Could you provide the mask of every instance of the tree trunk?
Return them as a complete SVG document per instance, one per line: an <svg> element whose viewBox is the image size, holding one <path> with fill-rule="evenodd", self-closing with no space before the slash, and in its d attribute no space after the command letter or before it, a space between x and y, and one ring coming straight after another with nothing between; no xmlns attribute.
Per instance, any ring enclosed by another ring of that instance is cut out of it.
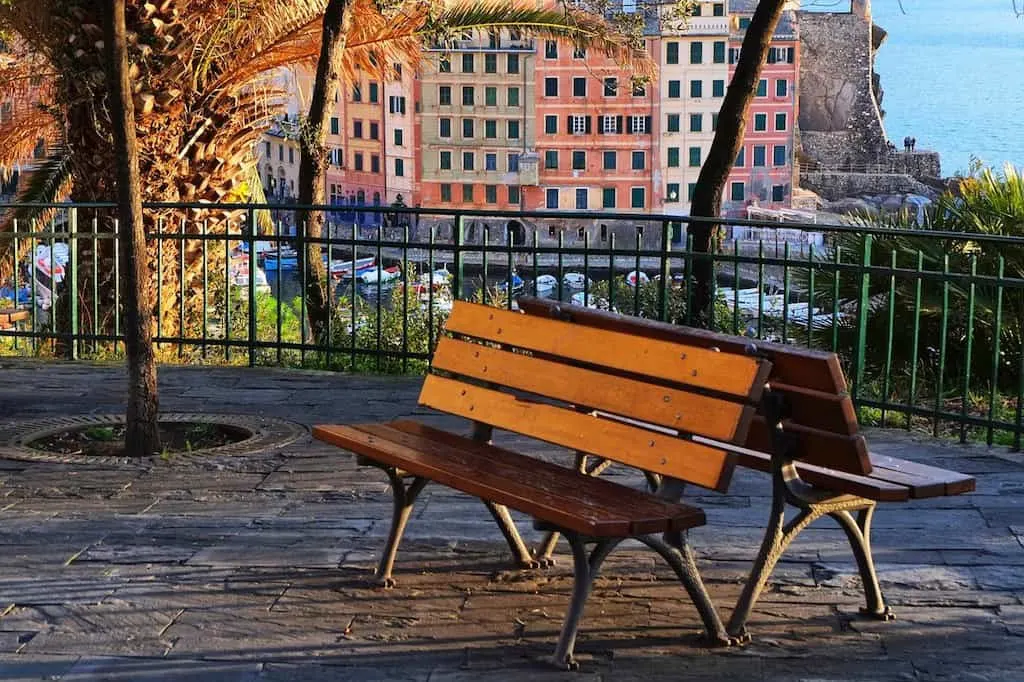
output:
<svg viewBox="0 0 1024 682"><path fill-rule="evenodd" d="M697 181L691 205L690 216L698 218L716 218L720 215L723 192L729 175L743 142L749 106L754 96L776 27L787 0L760 0L745 35L736 69L720 110L717 129L712 144ZM702 327L709 327L713 317L714 266L711 258L702 258L694 261L694 323ZM707 221L690 223L689 231L692 236L693 250L700 253L712 253L712 233L718 226Z"/></svg>
<svg viewBox="0 0 1024 682"><path fill-rule="evenodd" d="M127 454L134 456L150 455L159 452L157 373L152 338L152 305L150 293L147 251L143 224L135 114L129 78L125 21L125 0L108 0L104 23L107 58L108 99L111 117L117 172L119 235L124 281L125 342L129 379L125 445Z"/></svg>
<svg viewBox="0 0 1024 682"><path fill-rule="evenodd" d="M351 0L329 0L324 14L321 47L307 120L303 124L300 137L299 191L298 202L301 207L326 204L325 177L328 159L326 122L340 84L340 65L351 18ZM309 322L313 337L320 344L330 344L327 334L330 303L326 272L320 256L320 243L308 243L298 250L300 272L304 272L306 284L305 293ZM322 239L324 233L325 215L323 211L301 210L297 211L296 229L308 239Z"/></svg>

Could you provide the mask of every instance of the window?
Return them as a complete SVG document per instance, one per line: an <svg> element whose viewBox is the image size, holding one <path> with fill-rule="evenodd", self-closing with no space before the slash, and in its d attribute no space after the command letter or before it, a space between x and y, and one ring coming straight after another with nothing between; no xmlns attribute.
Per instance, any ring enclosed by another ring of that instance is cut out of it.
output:
<svg viewBox="0 0 1024 682"><path fill-rule="evenodd" d="M711 131L717 131L718 122L719 116L718 112L716 112L711 114L712 123L711 124Z"/></svg>
<svg viewBox="0 0 1024 682"><path fill-rule="evenodd" d="M451 118L439 118L439 137L444 138L449 138L452 136L451 125Z"/></svg>
<svg viewBox="0 0 1024 682"><path fill-rule="evenodd" d="M602 208L616 208L616 192L615 188L602 188Z"/></svg>
<svg viewBox="0 0 1024 682"><path fill-rule="evenodd" d="M450 106L452 102L451 97L451 86L439 86L438 99L440 106Z"/></svg>
<svg viewBox="0 0 1024 682"><path fill-rule="evenodd" d="M734 165L741 168L745 166L745 147L741 147L736 158Z"/></svg>
<svg viewBox="0 0 1024 682"><path fill-rule="evenodd" d="M730 189L730 199L733 201L743 201L745 197L745 188L743 182L732 182Z"/></svg>
<svg viewBox="0 0 1024 682"><path fill-rule="evenodd" d="M680 149L677 147L669 147L667 150L667 167L680 167Z"/></svg>
<svg viewBox="0 0 1024 682"><path fill-rule="evenodd" d="M633 151L631 154L631 168L634 170L643 170L645 166L646 155L644 151Z"/></svg>
<svg viewBox="0 0 1024 682"><path fill-rule="evenodd" d="M485 120L485 138L490 139L495 139L497 136L497 120Z"/></svg>
<svg viewBox="0 0 1024 682"><path fill-rule="evenodd" d="M585 151L577 150L572 151L572 170L586 170L586 155Z"/></svg>
<svg viewBox="0 0 1024 682"><path fill-rule="evenodd" d="M469 139L474 137L474 120L472 119L466 118L462 120L462 134L463 138Z"/></svg>
<svg viewBox="0 0 1024 682"><path fill-rule="evenodd" d="M508 54L507 57L507 73L512 74L518 74L520 71L520 63L518 54Z"/></svg>
<svg viewBox="0 0 1024 682"><path fill-rule="evenodd" d="M700 41L695 41L690 43L690 64L701 64L703 56L703 43Z"/></svg>
<svg viewBox="0 0 1024 682"><path fill-rule="evenodd" d="M766 147L763 145L754 145L753 150L753 167L762 167L766 165Z"/></svg>
<svg viewBox="0 0 1024 682"><path fill-rule="evenodd" d="M668 98L677 98L681 97L681 82L678 80L668 80Z"/></svg>
<svg viewBox="0 0 1024 682"><path fill-rule="evenodd" d="M284 148L283 144L279 144L278 146L279 156L279 161L283 161L284 159Z"/></svg>
<svg viewBox="0 0 1024 682"><path fill-rule="evenodd" d="M632 97L646 97L646 86L642 81L637 81L633 83L632 92Z"/></svg>
<svg viewBox="0 0 1024 682"><path fill-rule="evenodd" d="M463 86L462 89L462 104L465 106L470 106L470 107L474 105L475 93L473 86Z"/></svg>
<svg viewBox="0 0 1024 682"><path fill-rule="evenodd" d="M557 47L557 42L553 40L546 40L545 43L545 59L557 59L557 54L558 50Z"/></svg>
<svg viewBox="0 0 1024 682"><path fill-rule="evenodd" d="M586 79L582 77L573 77L573 97L586 97Z"/></svg>
<svg viewBox="0 0 1024 682"><path fill-rule="evenodd" d="M739 29L744 31L750 26L751 20L749 17L740 17L738 23Z"/></svg>
<svg viewBox="0 0 1024 682"><path fill-rule="evenodd" d="M353 91L352 100L355 102L362 102L361 88L358 84L353 87Z"/></svg>
<svg viewBox="0 0 1024 682"><path fill-rule="evenodd" d="M452 151L441 151L439 154L439 166L440 170L451 170L452 166Z"/></svg>
<svg viewBox="0 0 1024 682"><path fill-rule="evenodd" d="M689 16L697 17L702 15L702 7L699 1L693 3L691 11Z"/></svg>
<svg viewBox="0 0 1024 682"><path fill-rule="evenodd" d="M725 8L724 3L713 3L713 16L720 17L725 15Z"/></svg>
<svg viewBox="0 0 1024 682"><path fill-rule="evenodd" d="M462 185L462 189L463 199L464 202L472 202L473 200L474 188L473 184L466 183Z"/></svg>
<svg viewBox="0 0 1024 682"><path fill-rule="evenodd" d="M788 81L784 79L777 79L776 82L776 97L788 97Z"/></svg>
<svg viewBox="0 0 1024 682"><path fill-rule="evenodd" d="M516 140L520 138L520 122L517 120L509 120L507 123L507 138L511 140Z"/></svg>
<svg viewBox="0 0 1024 682"><path fill-rule="evenodd" d="M400 114L404 115L406 112L406 98L403 96L391 96L389 99L389 111L393 114Z"/></svg>
<svg viewBox="0 0 1024 682"><path fill-rule="evenodd" d="M703 115L699 113L690 114L690 123L689 128L690 132L702 132L703 126Z"/></svg>
<svg viewBox="0 0 1024 682"><path fill-rule="evenodd" d="M617 95L618 87L618 79L614 77L609 77L604 79L603 83L604 83L603 93L605 97L614 97Z"/></svg>
<svg viewBox="0 0 1024 682"><path fill-rule="evenodd" d="M640 134L644 134L648 131L649 125L648 121L649 117L635 115L629 117L630 124L630 128L629 132Z"/></svg>
<svg viewBox="0 0 1024 682"><path fill-rule="evenodd" d="M785 131L787 128L787 117L785 112L775 113L775 131Z"/></svg>
<svg viewBox="0 0 1024 682"><path fill-rule="evenodd" d="M486 203L491 204L497 204L497 185L485 185L485 199Z"/></svg>
<svg viewBox="0 0 1024 682"><path fill-rule="evenodd" d="M475 55L471 54L462 54L462 73L473 73L475 66L474 61Z"/></svg>
<svg viewBox="0 0 1024 682"><path fill-rule="evenodd" d="M545 150L545 169L558 169L558 150Z"/></svg>
<svg viewBox="0 0 1024 682"><path fill-rule="evenodd" d="M486 53L485 56L485 73L497 73L497 54L493 53Z"/></svg>
<svg viewBox="0 0 1024 682"><path fill-rule="evenodd" d="M679 202L679 190L680 186L679 183L668 183L666 186L666 193L665 202Z"/></svg>
<svg viewBox="0 0 1024 682"><path fill-rule="evenodd" d="M485 88L485 106L492 107L497 106L497 88L495 87L489 86Z"/></svg>
<svg viewBox="0 0 1024 682"><path fill-rule="evenodd" d="M557 209L559 206L559 190L556 188L550 188L545 191L545 206L549 209Z"/></svg>
<svg viewBox="0 0 1024 682"><path fill-rule="evenodd" d="M755 113L754 118L754 130L761 132L767 130L767 113Z"/></svg>
<svg viewBox="0 0 1024 682"><path fill-rule="evenodd" d="M586 49L581 47L575 47L573 51L573 59L586 59Z"/></svg>
<svg viewBox="0 0 1024 682"><path fill-rule="evenodd" d="M778 167L785 166L787 161L787 149L786 145L773 145L773 166Z"/></svg>
<svg viewBox="0 0 1024 682"><path fill-rule="evenodd" d="M617 153L614 151L603 151L603 170L615 170L617 166Z"/></svg>
<svg viewBox="0 0 1024 682"><path fill-rule="evenodd" d="M509 153L507 156L507 170L510 172L519 172L519 153Z"/></svg>
<svg viewBox="0 0 1024 682"><path fill-rule="evenodd" d="M289 147L288 151L289 163L292 164L294 163L294 148L290 147Z"/></svg>
<svg viewBox="0 0 1024 682"><path fill-rule="evenodd" d="M393 130L394 144L396 146L403 146L404 142L404 138L403 129L397 128Z"/></svg>
<svg viewBox="0 0 1024 682"><path fill-rule="evenodd" d="M558 97L558 79L555 77L545 77L545 97Z"/></svg>
<svg viewBox="0 0 1024 682"><path fill-rule="evenodd" d="M680 132L680 114L667 114L667 132Z"/></svg>
<svg viewBox="0 0 1024 682"><path fill-rule="evenodd" d="M517 185L509 185L507 194L508 196L508 204L518 205L520 202L520 187Z"/></svg>
<svg viewBox="0 0 1024 682"><path fill-rule="evenodd" d="M698 98L702 97L702 80L690 80L690 97L694 98Z"/></svg>
<svg viewBox="0 0 1024 682"><path fill-rule="evenodd" d="M447 183L441 183L440 186L440 198L442 202L451 202L452 198L452 188L451 184Z"/></svg>
<svg viewBox="0 0 1024 682"><path fill-rule="evenodd" d="M520 91L519 87L509 87L507 91L507 105L510 107L520 107Z"/></svg>
<svg viewBox="0 0 1024 682"><path fill-rule="evenodd" d="M378 103L379 99L379 87L378 83L374 82L369 82L369 103Z"/></svg>
<svg viewBox="0 0 1024 682"><path fill-rule="evenodd" d="M381 169L380 161L380 157L374 154L370 156L371 166L371 173L380 173Z"/></svg>
<svg viewBox="0 0 1024 682"><path fill-rule="evenodd" d="M783 202L785 199L785 185L772 185L772 202Z"/></svg>
<svg viewBox="0 0 1024 682"><path fill-rule="evenodd" d="M402 74L402 64L397 62L393 64L393 68L394 80L401 80Z"/></svg>
<svg viewBox="0 0 1024 682"><path fill-rule="evenodd" d="M666 64L679 64L679 43L675 41L666 42Z"/></svg>
<svg viewBox="0 0 1024 682"><path fill-rule="evenodd" d="M369 136L371 140L379 140L379 123L375 122L370 122L369 127Z"/></svg>
<svg viewBox="0 0 1024 682"><path fill-rule="evenodd" d="M718 64L723 64L726 60L726 41L715 41L713 44L713 63Z"/></svg>
<svg viewBox="0 0 1024 682"><path fill-rule="evenodd" d="M464 151L462 154L462 169L465 171L471 171L475 170L475 156L474 152Z"/></svg>
<svg viewBox="0 0 1024 682"><path fill-rule="evenodd" d="M585 210L589 208L589 203L588 190L585 188L577 188L575 191L575 208L578 210Z"/></svg>
<svg viewBox="0 0 1024 682"><path fill-rule="evenodd" d="M761 79L758 84L756 92L756 97L767 97L767 79Z"/></svg>
<svg viewBox="0 0 1024 682"><path fill-rule="evenodd" d="M340 132L340 123L338 117L331 117L330 124L330 130L332 135L338 135Z"/></svg>
<svg viewBox="0 0 1024 682"><path fill-rule="evenodd" d="M688 150L688 165L691 167L701 167L701 158L702 154L700 146L691 146Z"/></svg>
<svg viewBox="0 0 1024 682"><path fill-rule="evenodd" d="M687 188L687 201L692 201L695 193L696 187L696 183L688 183Z"/></svg>
<svg viewBox="0 0 1024 682"><path fill-rule="evenodd" d="M439 66L438 71L441 73L451 73L451 64L449 56L441 56L439 59Z"/></svg>
<svg viewBox="0 0 1024 682"><path fill-rule="evenodd" d="M353 121L353 137L362 139L363 135L363 122L359 120Z"/></svg>
<svg viewBox="0 0 1024 682"><path fill-rule="evenodd" d="M738 62L741 49L739 48L730 47L728 53L728 64L735 64Z"/></svg>
<svg viewBox="0 0 1024 682"><path fill-rule="evenodd" d="M584 134L589 132L589 117L581 115L574 115L570 117L571 125L571 133L576 134Z"/></svg>
<svg viewBox="0 0 1024 682"><path fill-rule="evenodd" d="M265 156L269 158L271 154L272 145L270 141L264 141L264 150ZM5 112L0 112L5 114L1 118L7 118L11 115L6 112L6 108L8 107L8 103L4 103Z"/></svg>
<svg viewBox="0 0 1024 682"><path fill-rule="evenodd" d="M631 208L645 208L645 189L642 187L633 187L631 190Z"/></svg>
<svg viewBox="0 0 1024 682"><path fill-rule="evenodd" d="M605 134L613 134L619 131L618 130L617 117L613 115L602 115L601 131Z"/></svg>
<svg viewBox="0 0 1024 682"><path fill-rule="evenodd" d="M717 98L724 97L725 93L725 81L721 79L716 79L712 81L712 95Z"/></svg>
<svg viewBox="0 0 1024 682"><path fill-rule="evenodd" d="M362 152L356 152L354 155L354 170L359 171L364 171L364 160Z"/></svg>
<svg viewBox="0 0 1024 682"><path fill-rule="evenodd" d="M770 47L766 60L768 64L783 63L794 63L795 51L793 48L779 47Z"/></svg>
<svg viewBox="0 0 1024 682"><path fill-rule="evenodd" d="M394 175L397 177L404 177L404 159L400 158L396 158L394 165Z"/></svg>
<svg viewBox="0 0 1024 682"><path fill-rule="evenodd" d="M485 154L485 171L497 171L497 153L490 152Z"/></svg>
<svg viewBox="0 0 1024 682"><path fill-rule="evenodd" d="M545 121L544 130L545 134L557 134L557 123L558 117L554 115L545 115Z"/></svg>

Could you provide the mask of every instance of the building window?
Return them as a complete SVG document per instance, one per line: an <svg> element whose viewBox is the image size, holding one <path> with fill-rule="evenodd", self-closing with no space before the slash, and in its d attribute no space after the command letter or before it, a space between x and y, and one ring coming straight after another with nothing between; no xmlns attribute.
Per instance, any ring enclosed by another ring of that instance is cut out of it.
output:
<svg viewBox="0 0 1024 682"><path fill-rule="evenodd" d="M767 79L761 79L758 84L756 92L756 97L767 97Z"/></svg>
<svg viewBox="0 0 1024 682"><path fill-rule="evenodd" d="M466 139L470 139L474 137L474 120L469 118L464 118L462 121L462 136Z"/></svg>
<svg viewBox="0 0 1024 682"><path fill-rule="evenodd" d="M439 118L439 137L444 138L449 138L452 136L451 125L451 118Z"/></svg>
<svg viewBox="0 0 1024 682"><path fill-rule="evenodd" d="M776 97L788 97L788 81L784 79L777 79L776 82Z"/></svg>
<svg viewBox="0 0 1024 682"><path fill-rule="evenodd" d="M668 80L668 98L677 98L681 97L681 82L678 80Z"/></svg>
<svg viewBox="0 0 1024 682"><path fill-rule="evenodd" d="M739 30L744 31L749 27L751 20L749 17L740 17L738 22Z"/></svg>
<svg viewBox="0 0 1024 682"><path fill-rule="evenodd" d="M545 40L545 59L557 59L557 53L558 51L557 46L557 42L553 40Z"/></svg>
<svg viewBox="0 0 1024 682"><path fill-rule="evenodd" d="M575 208L578 210L587 210L589 207L589 203L588 190L585 188L577 188L575 191Z"/></svg>
<svg viewBox="0 0 1024 682"><path fill-rule="evenodd" d="M404 177L404 160L401 158L396 158L394 165L394 173L396 177Z"/></svg>
<svg viewBox="0 0 1024 682"><path fill-rule="evenodd" d="M516 140L520 138L520 122L517 120L509 120L507 123L507 138L511 140Z"/></svg>
<svg viewBox="0 0 1024 682"><path fill-rule="evenodd" d="M679 43L675 41L666 42L666 64L679 64Z"/></svg>
<svg viewBox="0 0 1024 682"><path fill-rule="evenodd" d="M518 54L508 54L507 57L507 73L512 74L518 74L520 71L520 63Z"/></svg>
<svg viewBox="0 0 1024 682"><path fill-rule="evenodd" d="M586 155L585 151L577 150L572 151L572 170L586 170Z"/></svg>
<svg viewBox="0 0 1024 682"><path fill-rule="evenodd" d="M769 64L784 63L794 63L795 55L795 50L791 47L773 47L769 49L766 62Z"/></svg>
<svg viewBox="0 0 1024 682"><path fill-rule="evenodd" d="M451 98L451 86L439 86L438 96L439 106L450 106L452 101Z"/></svg>
<svg viewBox="0 0 1024 682"><path fill-rule="evenodd" d="M471 54L462 54L462 73L473 73L475 67L474 63L474 59L475 55Z"/></svg>
<svg viewBox="0 0 1024 682"><path fill-rule="evenodd" d="M279 156L279 161L283 162L284 158L284 148L283 144L279 144L278 146Z"/></svg>
<svg viewBox="0 0 1024 682"><path fill-rule="evenodd" d="M586 58L586 49L581 47L575 47L573 51L573 59L581 60Z"/></svg>
<svg viewBox="0 0 1024 682"><path fill-rule="evenodd" d="M403 146L404 142L404 138L403 129L397 128L393 130L394 146Z"/></svg>
<svg viewBox="0 0 1024 682"><path fill-rule="evenodd" d="M520 91L519 87L509 87L507 91L507 105L510 107L520 107Z"/></svg>
<svg viewBox="0 0 1024 682"><path fill-rule="evenodd" d="M473 86L464 86L462 89L462 102L463 106L468 106L472 107L474 105L475 93Z"/></svg>
<svg viewBox="0 0 1024 682"><path fill-rule="evenodd" d="M613 115L604 115L602 118L602 125L601 129L604 134L613 134L618 132L617 118Z"/></svg>
<svg viewBox="0 0 1024 682"><path fill-rule="evenodd" d="M464 202L473 202L474 184L467 183L462 185L462 189L463 199Z"/></svg>
<svg viewBox="0 0 1024 682"><path fill-rule="evenodd" d="M375 154L370 156L371 166L371 172L376 174L381 172L380 157Z"/></svg>
<svg viewBox="0 0 1024 682"><path fill-rule="evenodd" d="M631 128L628 132L640 134L645 134L648 130L648 117L640 115L634 115L629 118Z"/></svg>
<svg viewBox="0 0 1024 682"><path fill-rule="evenodd" d="M557 123L558 117L554 115L546 115L545 117L544 130L545 134L557 134Z"/></svg>
<svg viewBox="0 0 1024 682"><path fill-rule="evenodd" d="M753 150L753 167L764 167L766 164L766 147L763 145L754 145Z"/></svg>
<svg viewBox="0 0 1024 682"><path fill-rule="evenodd" d="M509 153L507 156L507 170L510 172L519 172L519 157L518 153Z"/></svg>
<svg viewBox="0 0 1024 682"><path fill-rule="evenodd" d="M485 185L485 199L486 203L491 204L497 204L497 185Z"/></svg>
<svg viewBox="0 0 1024 682"><path fill-rule="evenodd" d="M379 99L379 87L378 83L374 82L369 82L369 103L378 103Z"/></svg>
<svg viewBox="0 0 1024 682"><path fill-rule="evenodd" d="M353 121L353 137L360 139L363 137L363 122L359 120Z"/></svg>
<svg viewBox="0 0 1024 682"><path fill-rule="evenodd" d="M497 73L497 54L493 53L485 54L485 73Z"/></svg>
<svg viewBox="0 0 1024 682"><path fill-rule="evenodd" d="M785 112L775 113L775 131L786 131L787 127L787 116Z"/></svg>
<svg viewBox="0 0 1024 682"><path fill-rule="evenodd" d="M758 132L762 132L767 130L767 113L755 113L754 118L754 130Z"/></svg>
<svg viewBox="0 0 1024 682"><path fill-rule="evenodd" d="M555 77L545 77L545 97L558 97L558 79Z"/></svg>
<svg viewBox="0 0 1024 682"><path fill-rule="evenodd" d="M713 63L718 64L723 64L726 60L726 41L715 41L713 44Z"/></svg>
<svg viewBox="0 0 1024 682"><path fill-rule="evenodd" d="M557 209L559 206L559 190L556 188L548 188L545 193L545 206L549 209Z"/></svg>
<svg viewBox="0 0 1024 682"><path fill-rule="evenodd" d="M743 182L732 182L730 189L730 199L733 201L743 201L745 197L745 188Z"/></svg>
<svg viewBox="0 0 1024 682"><path fill-rule="evenodd" d="M440 198L442 202L446 202L450 203L452 199L452 188L451 184L447 183L441 183L440 186Z"/></svg>
<svg viewBox="0 0 1024 682"><path fill-rule="evenodd" d="M773 166L778 167L786 166L787 161L787 149L786 145L773 145Z"/></svg>
<svg viewBox="0 0 1024 682"><path fill-rule="evenodd" d="M701 157L702 155L700 146L693 146L688 148L688 166L697 168L701 166Z"/></svg>
<svg viewBox="0 0 1024 682"><path fill-rule="evenodd" d="M364 160L362 152L356 152L354 155L354 170L359 171L364 171Z"/></svg>
<svg viewBox="0 0 1024 682"><path fill-rule="evenodd" d="M492 107L497 106L497 87L485 87L485 106Z"/></svg>
<svg viewBox="0 0 1024 682"><path fill-rule="evenodd" d="M485 154L485 171L497 171L497 154L492 152Z"/></svg>
<svg viewBox="0 0 1024 682"><path fill-rule="evenodd" d="M666 187L666 195L665 202L678 202L680 197L679 196L679 190L680 186L679 183L668 183Z"/></svg>
<svg viewBox="0 0 1024 682"><path fill-rule="evenodd" d="M406 114L406 98L403 96L391 96L389 99L389 109L390 113L403 115Z"/></svg>
<svg viewBox="0 0 1024 682"><path fill-rule="evenodd" d="M717 98L724 97L725 93L725 81L721 79L716 79L712 81L712 95Z"/></svg>
<svg viewBox="0 0 1024 682"><path fill-rule="evenodd" d="M452 151L441 151L439 154L439 170L451 170L452 166Z"/></svg>
<svg viewBox="0 0 1024 682"><path fill-rule="evenodd" d="M785 185L772 185L772 202L783 202L785 199Z"/></svg>
<svg viewBox="0 0 1024 682"><path fill-rule="evenodd" d="M290 147L289 146L288 152L289 164L294 164L294 148Z"/></svg>
<svg viewBox="0 0 1024 682"><path fill-rule="evenodd" d="M451 64L449 56L441 56L439 59L439 66L438 71L441 73L451 73Z"/></svg>
<svg viewBox="0 0 1024 682"><path fill-rule="evenodd" d="M637 209L641 209L645 207L645 188L641 187L633 187L631 190L631 208Z"/></svg>
<svg viewBox="0 0 1024 682"><path fill-rule="evenodd" d="M475 171L475 152L464 151L462 155L462 167L464 171Z"/></svg>
<svg viewBox="0 0 1024 682"><path fill-rule="evenodd" d="M615 188L602 188L602 208L616 208L616 192Z"/></svg>
<svg viewBox="0 0 1024 682"><path fill-rule="evenodd" d="M614 97L617 95L618 87L618 79L614 77L608 77L604 79L603 95L606 97Z"/></svg>
<svg viewBox="0 0 1024 682"><path fill-rule="evenodd" d="M633 151L631 154L631 168L634 170L644 170L646 165L645 163L646 155L644 151Z"/></svg>
<svg viewBox="0 0 1024 682"><path fill-rule="evenodd" d="M698 98L702 97L702 80L690 80L690 97L694 98Z"/></svg>
<svg viewBox="0 0 1024 682"><path fill-rule="evenodd" d="M696 187L696 182L692 183L688 183L687 188L687 201L692 201L695 193Z"/></svg>
<svg viewBox="0 0 1024 682"><path fill-rule="evenodd" d="M724 3L713 3L713 16L720 17L725 15L725 7Z"/></svg>
<svg viewBox="0 0 1024 682"><path fill-rule="evenodd" d="M361 88L358 84L353 87L353 93L352 98L353 102L361 102L362 100L361 92Z"/></svg>
<svg viewBox="0 0 1024 682"><path fill-rule="evenodd" d="M667 114L667 132L680 132L680 114Z"/></svg>
<svg viewBox="0 0 1024 682"><path fill-rule="evenodd" d="M716 112L711 114L711 131L717 131L719 116L718 112Z"/></svg>
<svg viewBox="0 0 1024 682"><path fill-rule="evenodd" d="M703 114L698 113L690 114L690 121L689 128L690 132L702 132L703 124Z"/></svg>
<svg viewBox="0 0 1024 682"><path fill-rule="evenodd" d="M584 134L589 132L589 117L581 115L574 115L570 117L571 125L571 133L576 134Z"/></svg>
<svg viewBox="0 0 1024 682"><path fill-rule="evenodd" d="M738 61L741 49L739 48L730 47L728 53L728 64L736 64Z"/></svg>
<svg viewBox="0 0 1024 682"><path fill-rule="evenodd" d="M694 41L690 43L690 64L701 64L703 55L703 43L700 41Z"/></svg>
<svg viewBox="0 0 1024 682"><path fill-rule="evenodd" d="M574 77L573 80L573 96L578 97L586 97L586 79L581 77Z"/></svg>
<svg viewBox="0 0 1024 682"><path fill-rule="evenodd" d="M603 170L615 170L617 166L617 151L603 151Z"/></svg>
<svg viewBox="0 0 1024 682"><path fill-rule="evenodd" d="M507 189L508 203L514 205L518 205L520 202L520 187L517 185L509 185Z"/></svg>
<svg viewBox="0 0 1024 682"><path fill-rule="evenodd" d="M646 86L643 82L637 81L633 83L632 92L632 97L646 97Z"/></svg>
<svg viewBox="0 0 1024 682"><path fill-rule="evenodd" d="M264 154L268 159L271 154L272 146L271 141L264 141ZM5 115L0 118L9 118ZM4 107L7 107L7 104L5 102Z"/></svg>
<svg viewBox="0 0 1024 682"><path fill-rule="evenodd" d="M558 169L558 150L545 150L545 169Z"/></svg>
<svg viewBox="0 0 1024 682"><path fill-rule="evenodd" d="M332 135L336 135L340 134L340 123L338 117L331 117L330 124L330 130Z"/></svg>
<svg viewBox="0 0 1024 682"><path fill-rule="evenodd" d="M497 136L497 120L485 120L485 138L490 139L495 139Z"/></svg>
<svg viewBox="0 0 1024 682"><path fill-rule="evenodd" d="M379 140L379 123L375 122L370 122L369 127L369 136L371 140Z"/></svg>
<svg viewBox="0 0 1024 682"><path fill-rule="evenodd" d="M667 150L667 166L675 168L680 166L680 149L677 147L669 147Z"/></svg>

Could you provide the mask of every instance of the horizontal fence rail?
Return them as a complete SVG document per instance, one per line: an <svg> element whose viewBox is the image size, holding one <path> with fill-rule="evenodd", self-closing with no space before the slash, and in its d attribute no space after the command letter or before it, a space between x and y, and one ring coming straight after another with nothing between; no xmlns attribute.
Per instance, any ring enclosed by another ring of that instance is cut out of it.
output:
<svg viewBox="0 0 1024 682"><path fill-rule="evenodd" d="M935 435L1021 448L1024 389L1024 237L736 220L700 221L683 216L594 213L423 210L399 207L317 206L254 204L152 204L145 206L148 254L153 274L155 342L161 361L311 367L342 371L423 373L454 299L512 308L524 293L681 324L694 322L695 264L710 261L715 271L713 329L754 338L833 350L841 357L863 423L929 431ZM21 216L0 237L0 354L78 358L117 358L124 352L116 207L108 204L0 206ZM691 232L700 222L714 229L716 249L710 254L693 251ZM319 334L307 293L322 290L328 310ZM312 283L300 262L303 254L320 254L323 278ZM324 218L323 234L313 239L301 226L311 216Z"/></svg>

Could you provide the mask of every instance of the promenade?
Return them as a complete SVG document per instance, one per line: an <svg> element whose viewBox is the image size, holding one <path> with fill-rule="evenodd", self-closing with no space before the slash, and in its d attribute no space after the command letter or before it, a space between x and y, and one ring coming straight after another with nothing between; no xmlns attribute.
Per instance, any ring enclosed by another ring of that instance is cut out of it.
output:
<svg viewBox="0 0 1024 682"><path fill-rule="evenodd" d="M868 432L873 450L978 475L978 491L972 495L881 507L873 536L880 578L898 619L887 624L858 618L861 594L852 557L838 528L825 518L803 534L785 556L751 620L752 645L722 651L700 648L698 615L666 567L650 551L628 548L611 555L588 605L577 648L583 671L564 674L548 665L571 588L571 561L563 544L555 568L532 571L510 571L501 537L482 504L438 486L426 488L398 556L395 590L373 588L370 574L388 531L392 502L382 473L357 466L352 455L311 441L306 430L289 443L219 458L174 457L131 466L26 461L2 444L4 430L24 420L122 412L126 385L122 366L0 359L0 680L420 681L505 680L649 680L862 681L1024 680L1024 456L997 449L941 443L891 430ZM302 424L369 421L408 416L455 428L458 422L415 407L420 378L340 375L302 371L192 366L160 368L162 411L241 414ZM727 618L755 553L768 512L769 478L739 470L728 496L691 490L694 501L707 511L708 524L690 534L712 597ZM530 452L546 458L564 456L534 443ZM525 519L520 526L529 541L537 538ZM498 438L498 442L525 448L524 441Z"/></svg>

